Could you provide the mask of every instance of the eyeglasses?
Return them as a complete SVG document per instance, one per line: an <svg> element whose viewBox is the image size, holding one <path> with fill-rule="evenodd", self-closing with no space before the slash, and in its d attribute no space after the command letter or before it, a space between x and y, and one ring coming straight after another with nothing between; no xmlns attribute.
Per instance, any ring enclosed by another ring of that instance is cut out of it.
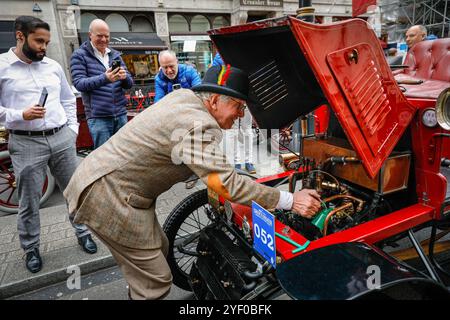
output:
<svg viewBox="0 0 450 320"><path fill-rule="evenodd" d="M241 101L235 99L231 97L229 97L229 99L239 104L238 109L243 112L247 107L248 106L244 103L239 102Z"/></svg>

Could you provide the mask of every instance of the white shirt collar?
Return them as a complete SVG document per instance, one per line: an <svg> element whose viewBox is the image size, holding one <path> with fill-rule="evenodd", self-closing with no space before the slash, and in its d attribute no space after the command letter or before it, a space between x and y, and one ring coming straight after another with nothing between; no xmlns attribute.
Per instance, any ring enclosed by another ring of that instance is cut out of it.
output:
<svg viewBox="0 0 450 320"><path fill-rule="evenodd" d="M22 60L16 55L14 51L17 48L15 47L11 47L9 51L7 53L7 58L10 64L11 65L17 62L23 63L26 64L30 64ZM39 63L43 62L44 63L48 63L48 58L44 56L43 60L39 61L33 61L32 64L35 63Z"/></svg>
<svg viewBox="0 0 450 320"><path fill-rule="evenodd" d="M90 43L95 53L101 56L104 56L104 54L103 54L96 48L92 42L92 40ZM112 51L107 47L105 50L105 55L109 54Z"/></svg>

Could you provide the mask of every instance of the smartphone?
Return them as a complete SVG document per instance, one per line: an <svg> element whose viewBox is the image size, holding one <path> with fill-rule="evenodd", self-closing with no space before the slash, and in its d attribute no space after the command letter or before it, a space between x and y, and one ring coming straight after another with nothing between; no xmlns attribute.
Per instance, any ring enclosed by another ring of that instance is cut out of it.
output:
<svg viewBox="0 0 450 320"><path fill-rule="evenodd" d="M46 101L48 96L48 92L46 88L44 87L42 90L41 95L39 100L38 105L42 107L45 107Z"/></svg>
<svg viewBox="0 0 450 320"><path fill-rule="evenodd" d="M181 84L173 84L172 86L173 90L177 90L181 88Z"/></svg>
<svg viewBox="0 0 450 320"><path fill-rule="evenodd" d="M111 70L113 71L121 66L121 64L119 60L114 60L111 65Z"/></svg>

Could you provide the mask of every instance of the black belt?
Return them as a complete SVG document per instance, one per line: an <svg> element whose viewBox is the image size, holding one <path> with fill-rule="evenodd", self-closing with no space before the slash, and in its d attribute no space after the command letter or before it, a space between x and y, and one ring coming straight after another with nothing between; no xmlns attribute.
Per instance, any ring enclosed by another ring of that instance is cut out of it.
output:
<svg viewBox="0 0 450 320"><path fill-rule="evenodd" d="M59 131L65 127L65 125L59 127L47 130L41 131L31 131L13 130L9 130L9 133L12 134L22 135L29 136L40 136L44 137L45 136L49 136L54 134Z"/></svg>

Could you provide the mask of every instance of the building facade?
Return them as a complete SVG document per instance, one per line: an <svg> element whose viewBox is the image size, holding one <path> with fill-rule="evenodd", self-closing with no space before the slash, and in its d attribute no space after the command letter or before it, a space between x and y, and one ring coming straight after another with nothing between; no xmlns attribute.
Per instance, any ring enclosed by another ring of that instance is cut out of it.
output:
<svg viewBox="0 0 450 320"><path fill-rule="evenodd" d="M21 0L0 0L2 8L0 15L0 53L14 44L13 21L18 15L34 15L49 23L52 31L52 37L48 52L48 56L56 60L62 65L70 79L69 66L71 53L84 41L88 39L88 25L95 18L105 19L111 29L111 46L121 51L128 67L139 84L146 85L150 83L159 69L157 55L161 49L170 48L176 52L180 61L193 64L201 74L206 71L214 54L214 50L207 34L209 29L287 15L295 15L299 5L299 0L126 0L43 0L39 1ZM330 1L320 0L311 2L315 8L316 22L325 23L351 17L351 0Z"/></svg>

